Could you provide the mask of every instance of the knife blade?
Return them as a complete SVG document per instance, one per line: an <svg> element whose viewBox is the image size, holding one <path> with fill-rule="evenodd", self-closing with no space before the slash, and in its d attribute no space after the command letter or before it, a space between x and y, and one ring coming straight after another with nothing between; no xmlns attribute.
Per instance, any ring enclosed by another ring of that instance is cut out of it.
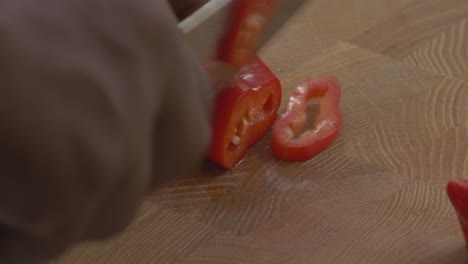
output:
<svg viewBox="0 0 468 264"><path fill-rule="evenodd" d="M225 32L226 27L232 14L231 9L235 0L211 0L178 24L179 29L183 32L185 39L208 71L212 79L216 82L228 81L236 73L231 66L225 63L213 59L216 58L220 40ZM271 16L256 48L255 53L265 45L296 12L306 0L277 0L276 7Z"/></svg>

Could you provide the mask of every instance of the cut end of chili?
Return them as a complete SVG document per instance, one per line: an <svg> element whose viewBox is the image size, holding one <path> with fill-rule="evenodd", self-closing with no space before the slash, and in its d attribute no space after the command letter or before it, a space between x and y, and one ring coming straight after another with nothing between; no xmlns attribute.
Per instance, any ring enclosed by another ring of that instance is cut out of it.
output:
<svg viewBox="0 0 468 264"><path fill-rule="evenodd" d="M281 89L280 82L268 67L256 56L253 62L242 68L234 85L223 90L216 97L213 114L212 125L212 140L208 154L208 158L226 169L231 169L242 160L248 149L264 136L268 131L277 117L277 112L281 102Z"/></svg>
<svg viewBox="0 0 468 264"><path fill-rule="evenodd" d="M343 119L340 107L341 87L337 80L330 78L309 78L294 90L285 111L276 121L273 126L272 150L275 157L282 160L291 161L302 161L309 160L329 147L335 140L343 123ZM306 108L309 101L320 99L319 111L311 129L301 133L305 125L307 118Z"/></svg>

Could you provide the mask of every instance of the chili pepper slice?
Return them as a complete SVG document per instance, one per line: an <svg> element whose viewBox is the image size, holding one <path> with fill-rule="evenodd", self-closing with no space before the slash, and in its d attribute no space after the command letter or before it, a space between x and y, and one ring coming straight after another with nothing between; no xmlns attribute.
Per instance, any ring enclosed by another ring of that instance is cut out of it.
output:
<svg viewBox="0 0 468 264"><path fill-rule="evenodd" d="M343 118L340 109L340 105L341 87L337 80L332 79L312 78L308 78L305 82L294 90L287 106L286 110L276 121L273 126L272 152L279 159L289 161L302 161L310 159L324 150L332 144L336 138L343 123ZM299 134L304 127L307 117L307 102L314 99L320 99L319 111L316 119L313 124L313 129L304 132Z"/></svg>
<svg viewBox="0 0 468 264"><path fill-rule="evenodd" d="M461 226L462 231L464 235L466 247L468 251L468 180L458 179L454 179L449 182L447 186L447 193L450 200L457 214L458 219Z"/></svg>
<svg viewBox="0 0 468 264"><path fill-rule="evenodd" d="M255 55L256 47L259 42L259 38L264 30L266 25L276 6L277 0L234 0L232 8L232 19L221 42L219 50L219 55L220 59L229 63L235 67L239 68L248 63Z"/></svg>
<svg viewBox="0 0 468 264"><path fill-rule="evenodd" d="M220 91L215 100L213 112L212 127L212 141L208 153L208 158L226 169L230 169L241 161L247 150L267 133L276 119L278 110L281 102L281 88L280 81L264 63L260 58L255 56L252 62L241 68L237 79L233 85Z"/></svg>

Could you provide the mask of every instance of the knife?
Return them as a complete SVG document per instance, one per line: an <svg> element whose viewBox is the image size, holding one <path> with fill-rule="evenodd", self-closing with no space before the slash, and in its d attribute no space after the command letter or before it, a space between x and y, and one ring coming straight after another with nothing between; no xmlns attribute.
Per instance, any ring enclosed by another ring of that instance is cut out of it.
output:
<svg viewBox="0 0 468 264"><path fill-rule="evenodd" d="M220 40L222 38L229 21L233 4L236 0L210 0L191 15L178 24L179 29L183 32L185 38L208 72L213 81L218 84L227 82L232 80L236 72L232 66L224 62L213 60L216 58ZM269 19L254 53L261 49L296 12L306 0L276 0L276 6L271 17ZM250 2L256 0L246 0Z"/></svg>

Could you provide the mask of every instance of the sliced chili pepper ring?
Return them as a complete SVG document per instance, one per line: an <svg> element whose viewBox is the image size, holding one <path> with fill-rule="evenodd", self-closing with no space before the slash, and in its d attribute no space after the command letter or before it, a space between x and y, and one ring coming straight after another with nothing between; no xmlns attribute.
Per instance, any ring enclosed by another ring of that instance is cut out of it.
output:
<svg viewBox="0 0 468 264"><path fill-rule="evenodd" d="M301 85L296 88L291 96L286 110L273 125L273 132L272 149L273 153L278 159L290 161L302 161L310 159L323 151L331 145L336 138L343 123L343 119L340 107L341 88L337 80L333 79L313 78L309 78ZM320 99L319 111L311 129L299 134L304 127L307 119L307 102L315 99Z"/></svg>

